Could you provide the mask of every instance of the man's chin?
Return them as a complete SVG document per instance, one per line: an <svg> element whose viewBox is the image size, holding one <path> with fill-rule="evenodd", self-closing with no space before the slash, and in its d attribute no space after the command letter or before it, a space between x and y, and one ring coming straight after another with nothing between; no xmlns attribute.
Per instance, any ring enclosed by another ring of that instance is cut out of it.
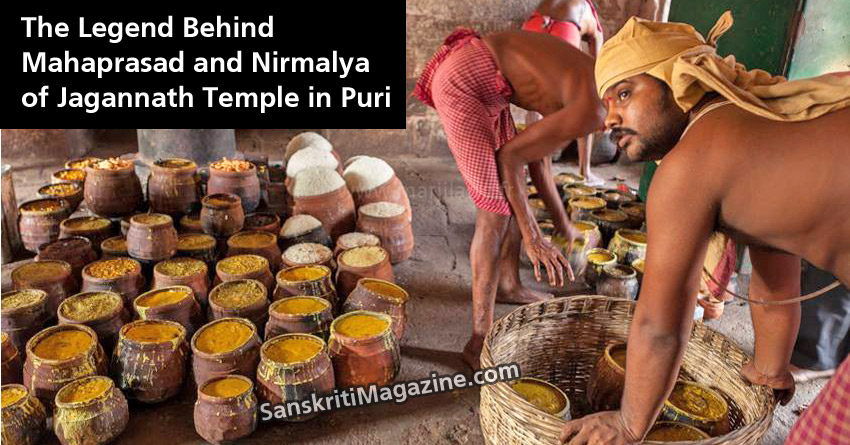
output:
<svg viewBox="0 0 850 445"><path fill-rule="evenodd" d="M659 160L664 156L657 153L652 153L652 151L647 149L643 146L639 144L631 144L624 149L626 155L628 159L632 162L642 162Z"/></svg>

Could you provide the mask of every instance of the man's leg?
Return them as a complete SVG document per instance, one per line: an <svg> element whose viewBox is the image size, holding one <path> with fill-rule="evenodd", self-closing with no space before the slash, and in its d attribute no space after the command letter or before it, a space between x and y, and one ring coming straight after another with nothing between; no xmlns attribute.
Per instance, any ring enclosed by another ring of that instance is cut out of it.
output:
<svg viewBox="0 0 850 445"><path fill-rule="evenodd" d="M476 226L470 249L470 257L472 272L472 310L473 324L472 335L465 347L463 353L463 360L474 369L480 368L480 356L484 338L493 322L495 299L499 277L499 264L501 249L501 241L505 237L510 221L510 216L494 213L479 209L477 213Z"/></svg>
<svg viewBox="0 0 850 445"><path fill-rule="evenodd" d="M578 158L580 174L586 178L585 185L592 186L599 186L604 185L605 180L591 172L591 153L593 141L593 135L591 134L587 136L577 139L578 153Z"/></svg>
<svg viewBox="0 0 850 445"><path fill-rule="evenodd" d="M522 285L519 275L520 256L522 245L521 233L517 223L516 218L512 217L506 234L502 241L499 263L499 285L496 297L496 301L500 303L525 304L553 298L552 294L534 291Z"/></svg>

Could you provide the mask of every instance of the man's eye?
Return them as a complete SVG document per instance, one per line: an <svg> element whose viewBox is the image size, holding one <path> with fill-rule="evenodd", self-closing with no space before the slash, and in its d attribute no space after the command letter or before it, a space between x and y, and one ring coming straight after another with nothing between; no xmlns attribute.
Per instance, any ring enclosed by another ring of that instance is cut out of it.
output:
<svg viewBox="0 0 850 445"><path fill-rule="evenodd" d="M629 90L622 90L618 93L618 97L620 101L624 100L628 97L630 93Z"/></svg>

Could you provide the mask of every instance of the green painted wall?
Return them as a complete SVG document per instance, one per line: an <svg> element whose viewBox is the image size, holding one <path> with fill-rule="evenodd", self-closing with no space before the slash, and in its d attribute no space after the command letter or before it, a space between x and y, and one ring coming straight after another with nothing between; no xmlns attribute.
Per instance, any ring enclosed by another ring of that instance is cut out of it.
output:
<svg viewBox="0 0 850 445"><path fill-rule="evenodd" d="M733 26L718 42L718 53L722 55L734 54L739 62L750 68L761 68L773 74L782 74L782 69L785 45L791 22L797 7L798 0L672 0L669 17L669 21L684 22L692 25L705 36L722 13L726 10L731 10L735 21ZM826 3L843 3L850 4L849 0L833 0Z"/></svg>
<svg viewBox="0 0 850 445"><path fill-rule="evenodd" d="M844 0L806 0L803 12L803 17L791 61L788 77L792 79L811 77L830 72L850 70L850 1Z"/></svg>

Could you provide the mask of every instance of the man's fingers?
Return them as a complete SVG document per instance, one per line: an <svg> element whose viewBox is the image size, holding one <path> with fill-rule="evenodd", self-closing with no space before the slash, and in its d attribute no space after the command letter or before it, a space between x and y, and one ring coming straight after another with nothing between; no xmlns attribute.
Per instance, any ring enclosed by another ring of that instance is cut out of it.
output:
<svg viewBox="0 0 850 445"><path fill-rule="evenodd" d="M590 443L590 435L589 428L586 428L579 431L568 443L570 445L585 445Z"/></svg>
<svg viewBox="0 0 850 445"><path fill-rule="evenodd" d="M579 420L567 422L565 426L563 427L561 433L560 438L561 444L566 443L576 434L580 431L582 422Z"/></svg>
<svg viewBox="0 0 850 445"><path fill-rule="evenodd" d="M531 259L533 264L533 268L534 274L536 281L541 281L541 278L539 265L540 261L538 260L536 256L532 258Z"/></svg>
<svg viewBox="0 0 850 445"><path fill-rule="evenodd" d="M548 278L549 284L551 286L555 286L556 281L555 280L554 269L550 258L544 256L543 262L545 266Z"/></svg>

